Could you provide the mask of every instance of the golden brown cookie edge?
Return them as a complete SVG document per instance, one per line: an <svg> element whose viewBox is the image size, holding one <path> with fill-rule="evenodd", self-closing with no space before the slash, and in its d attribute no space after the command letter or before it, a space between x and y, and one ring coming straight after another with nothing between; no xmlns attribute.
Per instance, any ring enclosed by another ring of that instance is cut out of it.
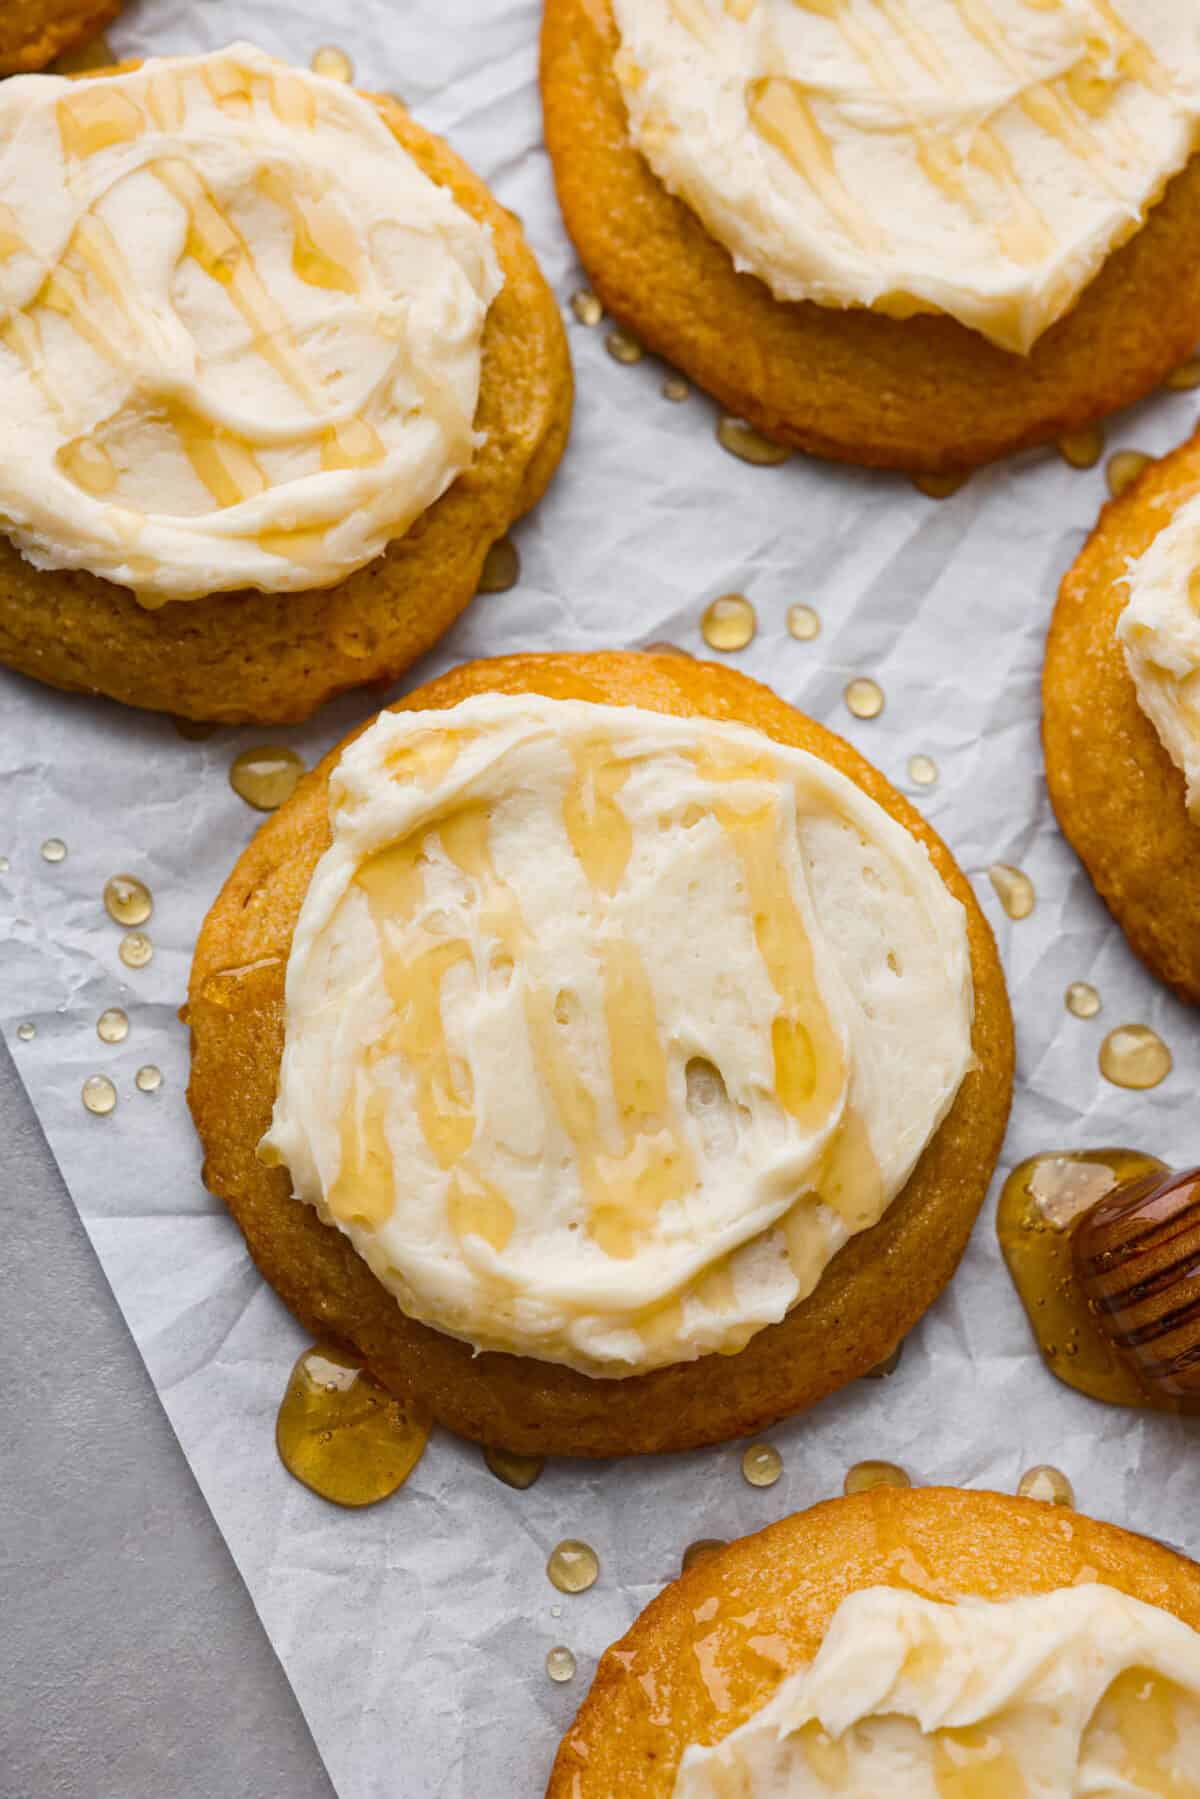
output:
<svg viewBox="0 0 1200 1799"><path fill-rule="evenodd" d="M1000 1151L1012 1091L1012 1036L1006 989L992 936L965 879L936 835L889 783L845 743L742 674L685 657L616 653L515 657L467 665L409 696L400 706L448 706L476 691L532 692L743 720L781 741L818 749L922 840L947 884L966 908L976 992L974 1047L978 1063L905 1189L878 1226L844 1246L813 1296L735 1357L716 1357L616 1382L596 1380L551 1364L492 1354L474 1356L464 1344L406 1318L344 1238L291 1198L287 1175L258 1164L252 1149L269 1122L282 1039L282 966L311 871L328 837L323 795L335 750L245 850L200 933L188 1002L194 1057L189 1099L205 1151L207 1184L229 1204L266 1279L309 1328L358 1350L387 1385L422 1400L440 1421L460 1434L520 1452L597 1456L688 1448L745 1434L816 1401L882 1361L940 1293L959 1261ZM274 969L254 972L247 1008L212 1005L214 975L279 957ZM227 1127L234 1102L243 1112L230 1141Z"/></svg>
<svg viewBox="0 0 1200 1799"><path fill-rule="evenodd" d="M1200 831L1187 814L1184 780L1141 707L1115 629L1128 594L1122 582L1129 560L1143 553L1185 499L1200 491L1200 434L1145 470L1132 489L1104 507L1084 548L1063 579L1048 634L1042 680L1042 734L1049 793L1059 824L1138 957L1185 1001L1200 1003Z"/></svg>

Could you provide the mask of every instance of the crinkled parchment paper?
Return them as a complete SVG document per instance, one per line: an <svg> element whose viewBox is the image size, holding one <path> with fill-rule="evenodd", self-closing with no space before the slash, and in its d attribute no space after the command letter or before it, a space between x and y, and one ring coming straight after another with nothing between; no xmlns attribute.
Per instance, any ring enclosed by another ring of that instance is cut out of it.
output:
<svg viewBox="0 0 1200 1799"><path fill-rule="evenodd" d="M786 1467L774 1489L753 1491L740 1477L738 1445L680 1458L553 1466L530 1492L513 1493L488 1474L477 1449L440 1433L399 1496L359 1515L329 1508L286 1475L272 1446L275 1411L303 1336L253 1271L234 1226L203 1189L185 1102L187 1037L176 1016L200 919L258 820L227 785L232 756L270 733L224 730L202 743L183 742L169 720L53 693L0 671L2 1012L5 1030L88 1230L191 1463L295 1687L342 1799L536 1795L598 1655L674 1572L689 1540L739 1534L839 1490L846 1465L866 1456L898 1460L919 1480L1013 1488L1028 1465L1050 1460L1070 1474L1084 1508L1200 1552L1188 1425L1096 1406L1059 1386L1040 1365L996 1248L989 1204L957 1281L909 1339L897 1374L858 1385L773 1433ZM363 0L336 9L315 0L138 0L112 34L122 53L205 51L241 35L300 63L331 39L351 52L362 84L397 92L452 141L522 218L568 316L580 390L574 440L551 496L518 533L524 576L514 592L480 599L413 682L465 658L521 649L588 648L670 639L698 653L701 608L725 590L745 590L758 608L759 635L735 662L847 736L923 807L971 875L998 932L1017 1013L1020 1079L1004 1168L1041 1147L1132 1143L1184 1164L1195 1161L1196 1024L1136 964L1056 830L1044 792L1038 741L1038 668L1054 590L1105 495L1101 468L1082 474L1042 451L983 473L947 503L929 502L904 479L796 460L781 469L748 468L718 448L710 403L662 399L662 365L619 366L567 307L581 276L557 215L539 129L535 0ZM1131 1019L1153 1023L1175 1053L1175 1072L1151 1094L1118 1091L1099 1076L1096 1057L1105 1029ZM99 895L115 871L140 873L155 893L153 964L127 971ZM1110 425L1109 443L1162 452L1191 431L1195 401L1165 394ZM543 1573L548 1550L566 1535L589 1539L602 1559L600 1582L582 1597L558 1595ZM1038 888L1037 910L1017 925L1004 918L983 871L998 859L1026 868ZM354 695L283 738L313 760L373 705ZM870 724L849 717L841 692L858 673L881 681L887 709ZM99 1070L116 1080L120 1104L108 1119L83 1111L80 1084ZM1062 990L1077 978L1099 986L1105 1010L1087 1023L1066 1013ZM788 638L785 611L801 599L819 609L824 629L812 644ZM94 1022L108 1005L125 1006L133 1024L123 1046L102 1046ZM543 1657L558 1642L578 1653L578 1678L562 1688L548 1681ZM905 769L917 751L937 759L940 784L914 790ZM157 1095L137 1092L134 1071L153 1061L165 1074ZM63 864L46 864L38 846L55 835L70 847Z"/></svg>

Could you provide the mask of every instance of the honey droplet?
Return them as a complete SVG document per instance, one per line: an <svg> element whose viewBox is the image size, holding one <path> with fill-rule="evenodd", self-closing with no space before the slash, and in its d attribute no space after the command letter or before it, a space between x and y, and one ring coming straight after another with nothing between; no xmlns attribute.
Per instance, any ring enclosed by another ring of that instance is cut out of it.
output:
<svg viewBox="0 0 1200 1799"><path fill-rule="evenodd" d="M691 393L691 389L687 381L676 375L671 375L664 380L661 391L664 398L675 405L688 401Z"/></svg>
<svg viewBox="0 0 1200 1799"><path fill-rule="evenodd" d="M1164 384L1169 390L1184 391L1193 389L1200 385L1200 357L1193 356L1178 366L1167 377Z"/></svg>
<svg viewBox="0 0 1200 1799"><path fill-rule="evenodd" d="M767 1443L758 1443L748 1447L743 1454L741 1464L743 1476L747 1483L757 1488L771 1487L780 1479L783 1469L782 1458L777 1448Z"/></svg>
<svg viewBox="0 0 1200 1799"><path fill-rule="evenodd" d="M958 470L934 473L912 475L913 486L926 497L936 500L944 500L954 496L966 485L970 478L971 471Z"/></svg>
<svg viewBox="0 0 1200 1799"><path fill-rule="evenodd" d="M873 720L884 711L885 697L879 683L868 677L860 677L851 681L844 690L844 701L852 715L862 720Z"/></svg>
<svg viewBox="0 0 1200 1799"><path fill-rule="evenodd" d="M32 1022L26 1021L17 1026L16 1034L21 1042L30 1042L36 1038L36 1027Z"/></svg>
<svg viewBox="0 0 1200 1799"><path fill-rule="evenodd" d="M103 899L106 911L115 922L127 927L143 925L153 913L153 898L148 888L138 877L119 873L108 880L103 891Z"/></svg>
<svg viewBox="0 0 1200 1799"><path fill-rule="evenodd" d="M322 1497L347 1508L372 1505L394 1493L410 1475L425 1449L432 1422L421 1409L389 1393L353 1358L336 1348L318 1344L303 1353L294 1365L277 1418L276 1439L280 1459L294 1477Z"/></svg>
<svg viewBox="0 0 1200 1799"><path fill-rule="evenodd" d="M1156 1087L1170 1074L1173 1066L1172 1054L1166 1044L1150 1027L1139 1024L1125 1024L1117 1027L1105 1037L1099 1053L1099 1065L1102 1075L1115 1085L1126 1089L1146 1090Z"/></svg>
<svg viewBox="0 0 1200 1799"><path fill-rule="evenodd" d="M1042 1501L1051 1505L1071 1508L1075 1507L1075 1494L1070 1480L1058 1469L1049 1465L1037 1465L1022 1475L1017 1488L1018 1496Z"/></svg>
<svg viewBox="0 0 1200 1799"><path fill-rule="evenodd" d="M65 860L68 852L65 842L58 838L48 838L41 846L41 856L48 864L59 864Z"/></svg>
<svg viewBox="0 0 1200 1799"><path fill-rule="evenodd" d="M491 545L484 559L477 590L479 594L495 594L509 591L517 585L521 574L519 551L509 537L502 537Z"/></svg>
<svg viewBox="0 0 1200 1799"><path fill-rule="evenodd" d="M98 1037L106 1044L118 1044L124 1041L129 1032L129 1020L127 1014L119 1008L108 1008L98 1017L96 1028Z"/></svg>
<svg viewBox="0 0 1200 1799"><path fill-rule="evenodd" d="M716 428L717 439L722 448L740 460L756 466L779 466L789 461L793 453L789 447L770 440L745 421L728 415L719 419Z"/></svg>
<svg viewBox="0 0 1200 1799"><path fill-rule="evenodd" d="M756 613L752 604L744 595L728 594L711 601L701 619L701 633L708 647L724 652L731 652L745 648L755 636L757 625Z"/></svg>
<svg viewBox="0 0 1200 1799"><path fill-rule="evenodd" d="M217 724L176 717L172 720L177 734L186 741L204 741L213 736L218 728Z"/></svg>
<svg viewBox="0 0 1200 1799"><path fill-rule="evenodd" d="M681 1560L681 1571L686 1572L695 1564L727 1546L726 1539L700 1539L687 1546Z"/></svg>
<svg viewBox="0 0 1200 1799"><path fill-rule="evenodd" d="M1015 921L1023 920L1034 911L1036 903L1036 891L1032 881L1022 870L1004 863L994 863L987 871L990 882L1006 914Z"/></svg>
<svg viewBox="0 0 1200 1799"><path fill-rule="evenodd" d="M1102 1330L1076 1278L1073 1260L1072 1234L1076 1224L1102 1200L1125 1183L1153 1172L1167 1173L1161 1161L1130 1150L1104 1149L1084 1152L1045 1153L1022 1162L1004 1182L997 1213L997 1232L1002 1252L1047 1367L1063 1383L1095 1399L1122 1406L1175 1410L1163 1397L1149 1395Z"/></svg>
<svg viewBox="0 0 1200 1799"><path fill-rule="evenodd" d="M789 608L786 617L787 628L790 635L798 641L811 641L819 635L821 628L821 620L815 609L805 603L796 603Z"/></svg>
<svg viewBox="0 0 1200 1799"><path fill-rule="evenodd" d="M598 297L591 290L581 289L571 297L571 308L577 320L586 327L593 328L601 322L603 315L603 307Z"/></svg>
<svg viewBox="0 0 1200 1799"><path fill-rule="evenodd" d="M843 1484L844 1495L851 1496L871 1491L881 1487L909 1488L912 1484L910 1475L898 1464L879 1460L866 1460L853 1465L846 1473Z"/></svg>
<svg viewBox="0 0 1200 1799"><path fill-rule="evenodd" d="M92 1075L83 1084L81 1095L84 1108L94 1115L105 1116L113 1112L117 1103L117 1092L113 1083L108 1077L101 1075Z"/></svg>
<svg viewBox="0 0 1200 1799"><path fill-rule="evenodd" d="M619 363L629 366L638 363L644 358L645 352L639 341L623 329L618 326L610 332L605 341L605 347L612 358Z"/></svg>
<svg viewBox="0 0 1200 1799"><path fill-rule="evenodd" d="M888 1357L874 1367L868 1370L862 1378L869 1379L883 1379L888 1378L896 1372L901 1359L904 1347L904 1340L902 1339Z"/></svg>
<svg viewBox="0 0 1200 1799"><path fill-rule="evenodd" d="M1149 454L1135 450L1122 450L1110 457L1106 465L1106 480L1110 494L1114 499L1120 497L1130 488L1153 459Z"/></svg>
<svg viewBox="0 0 1200 1799"><path fill-rule="evenodd" d="M135 1078L135 1085L140 1092L148 1094L156 1092L161 1088L163 1076L160 1069L154 1065L146 1065L138 1069Z"/></svg>
<svg viewBox="0 0 1200 1799"><path fill-rule="evenodd" d="M935 785L939 777L939 767L934 759L924 754L916 754L908 761L908 774L911 781L918 786L929 787Z"/></svg>
<svg viewBox="0 0 1200 1799"><path fill-rule="evenodd" d="M142 931L133 931L126 934L119 947L120 958L125 965L134 969L145 968L153 958L154 950L152 940Z"/></svg>
<svg viewBox="0 0 1200 1799"><path fill-rule="evenodd" d="M344 50L335 46L322 46L315 51L311 60L311 68L313 73L321 77L341 83L349 83L353 80L354 70L352 60Z"/></svg>
<svg viewBox="0 0 1200 1799"><path fill-rule="evenodd" d="M483 1452L484 1460L491 1473L503 1483L516 1490L526 1490L540 1478L545 1466L545 1457L519 1454L498 1448L484 1447Z"/></svg>
<svg viewBox="0 0 1200 1799"><path fill-rule="evenodd" d="M599 1561L595 1552L587 1543L574 1539L560 1541L551 1554L546 1565L547 1577L559 1591L570 1594L578 1594L591 1588L599 1576Z"/></svg>
<svg viewBox="0 0 1200 1799"><path fill-rule="evenodd" d="M655 640L643 646L644 653L675 656L690 658L691 652L678 645L666 640Z"/></svg>
<svg viewBox="0 0 1200 1799"><path fill-rule="evenodd" d="M1090 469L1099 461L1104 449L1104 435L1101 426L1093 425L1063 434L1057 441L1056 447L1061 457L1070 465L1078 469Z"/></svg>
<svg viewBox="0 0 1200 1799"><path fill-rule="evenodd" d="M570 1681L575 1675L577 1668L576 1658L570 1649L560 1645L550 1649L547 1654L545 1664L547 1674L552 1681L560 1684Z"/></svg>
<svg viewBox="0 0 1200 1799"><path fill-rule="evenodd" d="M274 811L290 798L305 770L302 758L290 748L274 746L261 746L241 752L232 763L229 776L231 788L248 804L259 811Z"/></svg>
<svg viewBox="0 0 1200 1799"><path fill-rule="evenodd" d="M1065 1004L1071 1014L1082 1019L1094 1018L1102 1009L1102 1001L1098 989L1086 982L1078 981L1070 984L1065 991Z"/></svg>

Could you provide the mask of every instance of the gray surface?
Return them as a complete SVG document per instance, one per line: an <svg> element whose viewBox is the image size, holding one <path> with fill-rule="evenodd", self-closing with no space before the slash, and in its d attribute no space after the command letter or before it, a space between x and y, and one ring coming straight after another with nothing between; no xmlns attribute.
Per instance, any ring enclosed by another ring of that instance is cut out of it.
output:
<svg viewBox="0 0 1200 1799"><path fill-rule="evenodd" d="M333 1799L302 1715L168 1424L59 1176L5 1047L0 1043L0 1213L3 1223L0 1371L4 1395L0 1455L0 1792L2 1799Z"/></svg>

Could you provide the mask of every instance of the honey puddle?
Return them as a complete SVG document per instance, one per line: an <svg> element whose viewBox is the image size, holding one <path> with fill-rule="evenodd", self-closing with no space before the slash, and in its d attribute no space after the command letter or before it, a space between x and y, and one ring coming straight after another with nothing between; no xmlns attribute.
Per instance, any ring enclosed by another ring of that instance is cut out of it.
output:
<svg viewBox="0 0 1200 1799"><path fill-rule="evenodd" d="M1096 1204L1122 1184L1151 1173L1166 1174L1165 1165L1153 1157L1125 1149L1038 1155L1020 1164L1006 1180L999 1203L997 1227L1001 1248L1047 1366L1062 1382L1089 1396L1115 1405L1175 1411L1180 1408L1168 1396L1149 1391L1104 1333L1075 1276L1072 1251L1072 1227Z"/></svg>
<svg viewBox="0 0 1200 1799"><path fill-rule="evenodd" d="M276 1440L280 1457L289 1473L322 1497L345 1507L369 1506L391 1495L404 1483L423 1454L432 1422L418 1407L394 1397L368 1374L359 1362L334 1347L318 1345L304 1352L294 1366L277 1419Z"/></svg>

